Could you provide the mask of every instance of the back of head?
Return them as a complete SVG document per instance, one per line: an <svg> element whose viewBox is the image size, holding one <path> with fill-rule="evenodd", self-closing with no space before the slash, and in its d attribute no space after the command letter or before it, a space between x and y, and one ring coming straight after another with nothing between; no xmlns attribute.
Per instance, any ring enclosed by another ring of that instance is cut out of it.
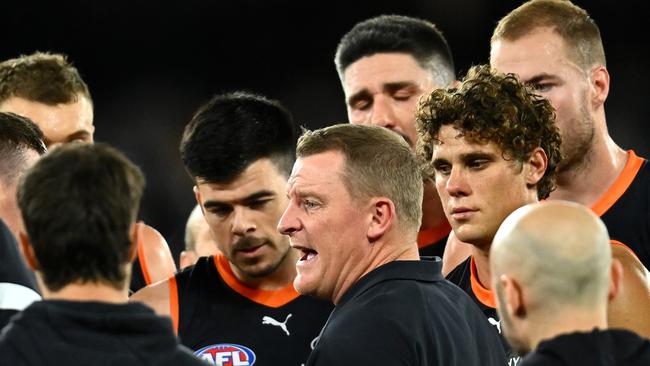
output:
<svg viewBox="0 0 650 366"><path fill-rule="evenodd" d="M297 129L290 114L279 102L270 100L258 95L240 92L215 96L199 109L185 128L180 147L181 158L190 176L195 180L210 182L227 183L239 176L249 165L261 158L269 158L281 173L289 175L295 158L295 144L297 136Z"/></svg>
<svg viewBox="0 0 650 366"><path fill-rule="evenodd" d="M514 41L540 28L549 28L555 31L564 41L570 57L581 67L585 70L597 65L606 66L605 54L599 30L596 24L586 11L567 0L531 0L518 7L500 20L492 35L491 43L502 39L508 41Z"/></svg>
<svg viewBox="0 0 650 366"><path fill-rule="evenodd" d="M195 251L196 247L197 235L197 230L200 223L205 220L202 212L201 207L198 203L193 209L190 214L186 223L184 239L185 245L185 250L191 251Z"/></svg>
<svg viewBox="0 0 650 366"><path fill-rule="evenodd" d="M495 143L503 152L504 158L522 162L528 159L535 148L540 147L545 151L548 159L548 166L542 178L537 184L538 198L546 198L554 188L554 180L561 157L560 150L561 137L555 123L554 110L547 100L535 94L521 83L515 75L498 73L486 65L472 67L458 88L440 89L434 91L420 103L417 116L417 126L419 137L417 152L426 176L433 176L433 170L430 164L439 131L445 125L452 126L465 138L474 143Z"/></svg>
<svg viewBox="0 0 650 366"><path fill-rule="evenodd" d="M21 182L18 192L18 202L38 265L37 271L41 273L45 284L52 292L72 283L101 283L120 289L126 285L128 277L127 270L132 248L131 228L135 221L144 186L144 177L141 171L120 152L104 144L89 144L73 143L56 149L38 161Z"/></svg>
<svg viewBox="0 0 650 366"><path fill-rule="evenodd" d="M87 86L81 77L77 69L68 62L65 55L36 52L30 55L25 55L0 63L0 104L13 96L49 105L65 104L77 101L79 94L91 101L91 97Z"/></svg>
<svg viewBox="0 0 650 366"><path fill-rule="evenodd" d="M403 53L410 54L424 70L430 71L437 85L448 85L455 80L454 66L451 52L446 40L440 31L430 22L420 19L396 15L384 15L363 21L355 25L341 40L336 50L335 62L339 76L342 80L347 67L361 58L380 53Z"/></svg>
<svg viewBox="0 0 650 366"><path fill-rule="evenodd" d="M532 302L531 311L548 314L568 306L586 310L602 308L607 304L611 258L611 248L607 231L604 224L590 209L574 203L561 201L549 201L522 207L514 212L503 222L494 239L490 254L493 278L498 278L502 274L506 274L518 280Z"/></svg>
<svg viewBox="0 0 650 366"><path fill-rule="evenodd" d="M397 134L382 127L346 124L340 124L313 131L305 131L298 141L297 156L301 158L330 151L337 151L343 154L346 161L342 179L349 193L353 199L364 201L373 197L387 197L394 203L400 223L410 233L417 233L421 223L423 182L414 156L407 143Z"/></svg>
<svg viewBox="0 0 650 366"><path fill-rule="evenodd" d="M6 187L14 186L18 179L31 164L31 162L27 155L30 150L40 155L45 154L46 150L43 141L43 134L37 125L27 118L11 113L6 113L0 112L0 180L1 186Z"/></svg>

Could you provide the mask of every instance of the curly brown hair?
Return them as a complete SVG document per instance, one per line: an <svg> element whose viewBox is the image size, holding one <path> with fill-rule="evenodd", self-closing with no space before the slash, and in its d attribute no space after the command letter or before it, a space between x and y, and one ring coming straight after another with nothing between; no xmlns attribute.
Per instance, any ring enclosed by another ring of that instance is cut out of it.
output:
<svg viewBox="0 0 650 366"><path fill-rule="evenodd" d="M420 102L417 113L417 126L419 137L417 153L425 177L434 177L431 162L435 143L440 142L437 138L442 125L450 125L470 142L482 144L493 142L502 150L504 159L525 162L536 147L541 147L548 157L548 165L544 175L537 184L538 198L545 199L555 188L555 178L561 157L560 149L561 139L558 129L555 124L555 112L550 103L522 84L514 74L500 74L486 65L480 65L471 68L458 88L439 89L434 91Z"/></svg>

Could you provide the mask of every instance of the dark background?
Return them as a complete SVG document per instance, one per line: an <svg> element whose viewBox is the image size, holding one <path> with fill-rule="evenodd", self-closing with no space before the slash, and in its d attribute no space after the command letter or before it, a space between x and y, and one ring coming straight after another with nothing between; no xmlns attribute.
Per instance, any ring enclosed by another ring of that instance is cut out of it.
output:
<svg viewBox="0 0 650 366"><path fill-rule="evenodd" d="M356 22L381 14L403 14L427 19L437 24L447 37L454 55L458 75L462 75L470 66L488 62L490 36L495 23L521 1L446 0L352 1L197 1L88 1L9 2L2 5L0 59L6 59L38 50L67 53L90 87L95 106L96 141L108 142L126 152L146 172L148 183L140 217L160 231L167 238L176 259L182 245L185 221L195 202L191 182L183 170L178 151L181 132L196 108L216 93L235 90L258 92L284 102L301 124L314 128L346 121L343 95L332 61L337 42ZM644 108L648 103L648 32L647 12L641 10L643 2L619 1L575 1L589 11L601 28L612 84L606 108L610 133L623 148L633 148L644 157L650 156Z"/></svg>

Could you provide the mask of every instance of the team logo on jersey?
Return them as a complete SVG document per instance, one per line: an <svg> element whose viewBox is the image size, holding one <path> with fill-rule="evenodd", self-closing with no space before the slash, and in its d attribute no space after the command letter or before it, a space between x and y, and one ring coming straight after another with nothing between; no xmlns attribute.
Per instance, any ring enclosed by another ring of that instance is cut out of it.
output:
<svg viewBox="0 0 650 366"><path fill-rule="evenodd" d="M221 366L251 366L255 363L256 357L255 353L247 347L235 344L217 344L204 347L194 352L194 355L212 365Z"/></svg>
<svg viewBox="0 0 650 366"><path fill-rule="evenodd" d="M488 321L489 323L497 328L499 334L501 334L502 333L501 328L500 320L496 320L495 318L489 317L488 316Z"/></svg>
<svg viewBox="0 0 650 366"><path fill-rule="evenodd" d="M280 322L277 320L269 316L264 316L262 320L262 324L268 324L274 326L280 327L286 334L287 336L291 335L287 327L287 323L288 321L292 316L292 314L288 314L284 322Z"/></svg>

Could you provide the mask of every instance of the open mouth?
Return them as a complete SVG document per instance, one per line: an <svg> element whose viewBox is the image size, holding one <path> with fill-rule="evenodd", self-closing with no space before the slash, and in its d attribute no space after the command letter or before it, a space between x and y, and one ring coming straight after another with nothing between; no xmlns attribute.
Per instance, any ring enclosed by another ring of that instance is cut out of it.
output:
<svg viewBox="0 0 650 366"><path fill-rule="evenodd" d="M306 248L301 248L302 255L300 259L300 261L307 261L311 260L317 256L319 254L314 250Z"/></svg>
<svg viewBox="0 0 650 366"><path fill-rule="evenodd" d="M237 250L239 251L239 252L247 254L253 254L257 252L263 245L259 245L257 246L251 247Z"/></svg>

